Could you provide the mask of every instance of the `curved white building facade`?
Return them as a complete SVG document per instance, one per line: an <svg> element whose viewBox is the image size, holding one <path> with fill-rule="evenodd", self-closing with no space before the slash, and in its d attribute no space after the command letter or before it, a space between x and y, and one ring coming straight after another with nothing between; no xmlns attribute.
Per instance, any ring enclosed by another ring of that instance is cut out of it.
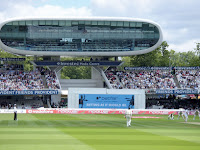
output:
<svg viewBox="0 0 200 150"><path fill-rule="evenodd" d="M103 17L99 18L32 18L14 19L4 22L0 24L0 44L1 48L11 53L22 55L51 56L124 56L144 54L152 51L159 47L162 42L163 38L162 30L158 24L154 22L148 20L129 18L110 18Z"/></svg>

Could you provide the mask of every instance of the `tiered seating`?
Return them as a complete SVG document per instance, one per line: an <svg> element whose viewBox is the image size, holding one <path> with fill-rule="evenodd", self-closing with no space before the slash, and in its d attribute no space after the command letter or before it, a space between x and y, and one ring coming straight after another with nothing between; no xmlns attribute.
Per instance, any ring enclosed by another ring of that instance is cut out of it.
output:
<svg viewBox="0 0 200 150"><path fill-rule="evenodd" d="M0 73L0 89L3 90L33 90L44 89L43 81L42 81L40 72L38 71L33 71L29 72L19 71L12 70L8 71L4 71Z"/></svg>
<svg viewBox="0 0 200 150"><path fill-rule="evenodd" d="M177 88L174 81L173 76L169 70L165 71L158 70L154 71L147 71L147 70L145 71L126 72L118 72L116 73L119 78L120 81L125 88L130 89L172 89ZM110 83L115 85L111 85L114 87L118 85L117 84L113 78L110 79L112 79Z"/></svg>
<svg viewBox="0 0 200 150"><path fill-rule="evenodd" d="M47 83L48 88L51 89L60 89L59 82L57 78L56 79L56 75L55 72L51 71L46 71L45 76Z"/></svg>
<svg viewBox="0 0 200 150"><path fill-rule="evenodd" d="M178 80L181 87L182 88L191 88L196 89L200 88L200 71L198 70L178 70L177 72L176 70L176 75Z"/></svg>
<svg viewBox="0 0 200 150"><path fill-rule="evenodd" d="M117 89L122 89L123 87L122 88L120 84L116 79L116 78L112 72L106 72L106 76L110 82L110 83L112 87L112 88Z"/></svg>
<svg viewBox="0 0 200 150"><path fill-rule="evenodd" d="M41 71L38 70L26 72L21 70L11 70L13 69L13 65L5 65L3 69L2 67L0 70L0 90L38 90L45 89L44 81L43 80L41 75ZM55 72L51 71L43 70L47 84L47 87L50 89L60 89L59 82L55 74Z"/></svg>

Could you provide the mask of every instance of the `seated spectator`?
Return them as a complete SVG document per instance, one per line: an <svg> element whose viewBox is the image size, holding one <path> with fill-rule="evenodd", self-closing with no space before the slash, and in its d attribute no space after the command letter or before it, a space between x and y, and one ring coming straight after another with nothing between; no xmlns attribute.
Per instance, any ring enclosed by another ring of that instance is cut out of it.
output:
<svg viewBox="0 0 200 150"><path fill-rule="evenodd" d="M40 71L38 70L28 72L16 70L12 70L8 69L10 70L0 72L0 90L39 90L44 89L44 85L43 80L42 80ZM59 82L56 77L55 72L47 72L46 75L47 85L49 88L50 89L59 89Z"/></svg>
<svg viewBox="0 0 200 150"><path fill-rule="evenodd" d="M56 77L56 76L55 72L51 71L46 71L45 74L45 76L48 88L51 89L60 89L59 82Z"/></svg>
<svg viewBox="0 0 200 150"><path fill-rule="evenodd" d="M182 88L187 88L198 89L200 86L200 71L198 70L178 70L177 72L176 70L176 75L178 80L181 87Z"/></svg>
<svg viewBox="0 0 200 150"><path fill-rule="evenodd" d="M168 71L155 70L157 71L142 71L130 72L126 72L120 71L116 73L119 80L125 88L130 89L172 89L177 88L173 78L173 76L170 71L166 70ZM116 78L111 72L107 72L106 75L112 86L113 83L114 85L114 87L119 87L116 85L120 85L120 83L117 83L115 78Z"/></svg>

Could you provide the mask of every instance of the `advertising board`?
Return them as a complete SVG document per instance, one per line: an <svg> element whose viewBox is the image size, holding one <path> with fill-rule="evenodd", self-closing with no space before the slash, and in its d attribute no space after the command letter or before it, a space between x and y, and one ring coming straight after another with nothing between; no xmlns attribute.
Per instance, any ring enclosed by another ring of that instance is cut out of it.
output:
<svg viewBox="0 0 200 150"><path fill-rule="evenodd" d="M134 109L134 95L128 95L110 94L79 94L79 108L102 108L119 109L127 109L129 108Z"/></svg>

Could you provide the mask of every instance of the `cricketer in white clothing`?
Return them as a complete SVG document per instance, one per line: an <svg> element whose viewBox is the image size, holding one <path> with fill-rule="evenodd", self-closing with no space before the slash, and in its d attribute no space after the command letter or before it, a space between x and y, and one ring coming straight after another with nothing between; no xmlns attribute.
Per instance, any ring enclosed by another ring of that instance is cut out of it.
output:
<svg viewBox="0 0 200 150"><path fill-rule="evenodd" d="M187 122L189 113L190 112L186 109L183 114L185 118L185 122Z"/></svg>
<svg viewBox="0 0 200 150"><path fill-rule="evenodd" d="M14 106L14 120L17 121L18 120L17 117L17 108L15 103Z"/></svg>
<svg viewBox="0 0 200 150"><path fill-rule="evenodd" d="M178 113L178 119L181 117L185 120L183 113L184 109L181 108L179 112Z"/></svg>
<svg viewBox="0 0 200 150"><path fill-rule="evenodd" d="M174 115L172 114L171 113L168 117L168 121L169 119L174 120Z"/></svg>
<svg viewBox="0 0 200 150"><path fill-rule="evenodd" d="M127 120L127 127L130 127L131 125L132 111L130 108L128 108L125 113L125 117Z"/></svg>
<svg viewBox="0 0 200 150"><path fill-rule="evenodd" d="M200 120L200 113L198 109L196 109L194 115L193 120L195 120L196 116L198 116Z"/></svg>

